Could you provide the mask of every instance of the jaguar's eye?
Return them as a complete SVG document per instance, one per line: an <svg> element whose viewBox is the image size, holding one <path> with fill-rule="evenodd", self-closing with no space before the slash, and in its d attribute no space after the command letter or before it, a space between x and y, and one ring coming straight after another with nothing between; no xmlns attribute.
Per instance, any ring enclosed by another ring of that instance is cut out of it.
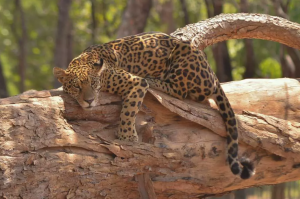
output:
<svg viewBox="0 0 300 199"><path fill-rule="evenodd" d="M77 81L75 79L73 82L73 86L76 88L80 89L80 87Z"/></svg>

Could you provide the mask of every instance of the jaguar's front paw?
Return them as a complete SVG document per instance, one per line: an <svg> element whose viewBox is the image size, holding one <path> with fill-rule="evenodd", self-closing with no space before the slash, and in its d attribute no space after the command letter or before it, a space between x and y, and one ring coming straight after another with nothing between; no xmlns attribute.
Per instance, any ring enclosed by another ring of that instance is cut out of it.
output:
<svg viewBox="0 0 300 199"><path fill-rule="evenodd" d="M129 128L128 129L120 128L118 131L117 136L119 140L129 141L134 142L138 142L138 136L135 129Z"/></svg>

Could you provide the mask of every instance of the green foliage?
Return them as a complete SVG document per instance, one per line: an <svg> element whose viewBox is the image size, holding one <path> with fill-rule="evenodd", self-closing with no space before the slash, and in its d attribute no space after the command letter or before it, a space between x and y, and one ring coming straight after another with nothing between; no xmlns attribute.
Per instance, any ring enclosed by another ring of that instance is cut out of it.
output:
<svg viewBox="0 0 300 199"><path fill-rule="evenodd" d="M228 47L230 57L232 58L231 62L232 66L232 75L234 80L239 80L243 79L243 74L245 70L244 61L245 56L240 56L241 52L244 48L244 42L241 40L230 40L226 42Z"/></svg>
<svg viewBox="0 0 300 199"><path fill-rule="evenodd" d="M48 89L52 88L51 83L52 79L51 74L54 43L55 28L57 21L57 7L54 1L21 1L24 11L28 37L27 40L27 49L26 47L27 54L26 58L27 64L25 85L27 89ZM7 81L8 89L10 95L14 95L19 93L18 86L20 79L17 72L18 58L18 38L20 34L20 25L18 17L15 13L14 1L5 0L0 2L0 18L5 20L0 20L0 25L2 29L0 33L3 42L0 43L1 61L3 65L5 77Z"/></svg>
<svg viewBox="0 0 300 199"><path fill-rule="evenodd" d="M279 63L274 59L270 57L269 57L265 59L260 63L259 68L261 72L261 76L265 77L280 78L282 76L281 71L281 67Z"/></svg>
<svg viewBox="0 0 300 199"><path fill-rule="evenodd" d="M58 16L58 12L57 1L21 0L24 13L28 36L26 49L27 53L26 60L27 64L26 73L26 79L25 83L26 89L35 89L40 90L53 88L53 77L52 73L53 63L54 49ZM4 74L7 81L8 90L10 95L14 95L19 93L18 86L20 79L17 68L18 64L18 41L15 35L20 35L20 23L18 17L15 13L15 9L14 0L0 0L0 39L0 57L4 70ZM118 0L106 1L96 0L96 17L98 24L96 42L101 43L107 42L115 38L116 31L121 21L122 12L126 5L126 1ZM92 44L91 39L91 5L90 1L84 1L78 0L72 2L72 6L70 10L70 16L73 22L73 39L74 43L73 55L77 55L88 46Z"/></svg>

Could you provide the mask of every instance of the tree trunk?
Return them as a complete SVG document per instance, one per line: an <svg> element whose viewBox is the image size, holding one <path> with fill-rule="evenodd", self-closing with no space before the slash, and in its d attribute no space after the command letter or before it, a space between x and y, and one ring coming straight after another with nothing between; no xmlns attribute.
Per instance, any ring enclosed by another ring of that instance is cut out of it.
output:
<svg viewBox="0 0 300 199"><path fill-rule="evenodd" d="M243 189L235 191L234 196L235 199L247 199L246 190L247 189Z"/></svg>
<svg viewBox="0 0 300 199"><path fill-rule="evenodd" d="M291 59L291 61L293 62L294 68L293 66L290 70L291 75L292 73L291 77L300 77L300 54L298 50L287 46L284 46L288 54Z"/></svg>
<svg viewBox="0 0 300 199"><path fill-rule="evenodd" d="M141 33L143 32L146 25L149 13L152 6L152 0L128 0L126 9L124 11L121 24L117 32L117 38L119 38L127 36L136 34Z"/></svg>
<svg viewBox="0 0 300 199"><path fill-rule="evenodd" d="M245 50L246 52L245 67L245 71L243 75L243 76L244 79L249 78L253 78L255 76L255 72L258 67L258 65L256 61L253 45L253 41L250 39L244 39Z"/></svg>
<svg viewBox="0 0 300 199"><path fill-rule="evenodd" d="M68 65L70 60L68 60L68 56L69 52L72 49L68 49L69 44L68 43L68 38L70 33L70 29L71 23L69 17L69 11L72 1L73 0L59 0L58 3L58 11L59 9L58 18L58 22L57 27L56 38L54 56L54 66L66 69ZM59 87L60 83L55 79L54 82L54 87Z"/></svg>
<svg viewBox="0 0 300 199"><path fill-rule="evenodd" d="M173 2L175 2L171 0L167 0L162 2L158 0L154 1L155 5L154 5L159 14L161 21L161 23L165 25L165 28L162 30L161 31L166 33L169 34L176 30L175 25L176 24L174 20L173 13L174 9Z"/></svg>
<svg viewBox="0 0 300 199"><path fill-rule="evenodd" d="M283 77L295 78L295 66L293 61L291 57L287 54L285 54L285 48L291 48L284 45L281 45L280 50L280 60L282 73L282 77Z"/></svg>
<svg viewBox="0 0 300 199"><path fill-rule="evenodd" d="M271 199L284 199L285 197L285 184L283 183L281 184L277 184L272 187L272 195Z"/></svg>
<svg viewBox="0 0 300 199"><path fill-rule="evenodd" d="M137 119L137 128L141 140L155 140L154 145L144 143L114 142L120 109L120 98L106 93L102 94L99 100L102 105L96 107L91 111L85 111L70 97L60 90L42 91L29 91L20 95L0 100L1 136L0 140L1 148L0 165L2 172L0 194L8 198L45 198L139 198L139 184L134 177L144 173L149 174L148 183L152 184L157 198L167 198L172 195L176 198L193 198L202 197L257 185L281 183L300 179L300 150L299 143L300 137L299 111L295 108L300 106L299 96L300 92L299 81L291 79L279 79L275 80L250 80L227 83L223 87L237 115L240 135L240 154L253 160L256 167L256 174L253 178L244 181L233 175L225 161L226 134L224 125L218 111L189 100L181 101L151 89L144 101L144 106Z"/></svg>
<svg viewBox="0 0 300 199"><path fill-rule="evenodd" d="M72 61L74 57L73 52L73 23L71 19L69 19L68 28L67 36L66 40L67 44L66 46L67 52L67 58L66 56L67 62L67 67L68 65L71 61Z"/></svg>
<svg viewBox="0 0 300 199"><path fill-rule="evenodd" d="M15 0L15 5L17 13L17 15L20 17L15 21L19 21L21 28L21 32L19 36L16 36L16 38L18 42L19 50L19 54L18 58L19 60L18 67L18 71L20 78L20 83L19 88L20 92L24 92L25 90L25 82L26 62L26 57L27 51L26 53L27 43L27 30L26 26L24 13L21 1L19 0ZM18 35L17 33L14 34Z"/></svg>
<svg viewBox="0 0 300 199"><path fill-rule="evenodd" d="M6 82L4 75L4 73L1 60L0 61L0 98L3 98L8 97L8 93L7 89Z"/></svg>
<svg viewBox="0 0 300 199"><path fill-rule="evenodd" d="M244 39L245 50L246 52L245 69L243 76L244 79L249 78L253 78L255 74L255 72L258 67L255 56L254 51L253 45L253 41L250 39ZM247 13L248 11L248 0L241 0L240 3L240 8L241 12Z"/></svg>
<svg viewBox="0 0 300 199"><path fill-rule="evenodd" d="M229 54L226 41L224 41L213 46L212 48L213 54L215 60L217 71L216 69L216 74L220 82L226 82L231 81L233 80L231 72L232 72L231 60ZM207 10L208 10L208 14L213 13L213 16L209 16L207 17L212 17L221 14L223 9L223 0L214 0L212 1L206 1ZM214 11L209 11L211 9ZM213 5L211 7L210 3L211 4Z"/></svg>
<svg viewBox="0 0 300 199"><path fill-rule="evenodd" d="M96 14L96 4L95 0L90 0L91 2L91 43L93 44L97 43L95 42L96 34L97 25Z"/></svg>
<svg viewBox="0 0 300 199"><path fill-rule="evenodd" d="M226 82L231 81L233 80L231 72L232 72L231 60L229 54L227 44L228 43L224 41L224 42L219 43L214 46L213 47L213 54L217 67L217 69L216 74L220 82Z"/></svg>
<svg viewBox="0 0 300 199"><path fill-rule="evenodd" d="M283 44L281 48L283 51L280 56L280 58L282 70L283 77L292 77L292 78L300 76L300 55L298 51L298 50L289 47L284 45ZM286 19L290 19L289 18L287 14L290 1L287 1L285 5L284 4L281 0L273 0L273 4L275 9L276 14L281 17ZM285 49L288 55L285 55Z"/></svg>
<svg viewBox="0 0 300 199"><path fill-rule="evenodd" d="M184 17L184 25L186 25L190 23L188 10L187 7L186 0L180 0L180 2L182 9Z"/></svg>

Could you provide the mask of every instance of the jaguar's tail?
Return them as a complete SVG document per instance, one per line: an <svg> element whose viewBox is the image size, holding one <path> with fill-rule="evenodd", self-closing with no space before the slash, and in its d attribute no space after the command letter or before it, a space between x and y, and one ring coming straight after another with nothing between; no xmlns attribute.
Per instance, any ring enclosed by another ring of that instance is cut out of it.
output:
<svg viewBox="0 0 300 199"><path fill-rule="evenodd" d="M228 161L231 170L233 174L238 175L243 179L247 179L256 173L255 172L254 167L252 162L251 162L247 159L243 159L243 157L240 161L238 158L238 129L236 120L235 115L231 106L218 80L217 79L216 91L215 89L214 95L214 99L219 108L220 113L225 123L227 134L227 143Z"/></svg>

